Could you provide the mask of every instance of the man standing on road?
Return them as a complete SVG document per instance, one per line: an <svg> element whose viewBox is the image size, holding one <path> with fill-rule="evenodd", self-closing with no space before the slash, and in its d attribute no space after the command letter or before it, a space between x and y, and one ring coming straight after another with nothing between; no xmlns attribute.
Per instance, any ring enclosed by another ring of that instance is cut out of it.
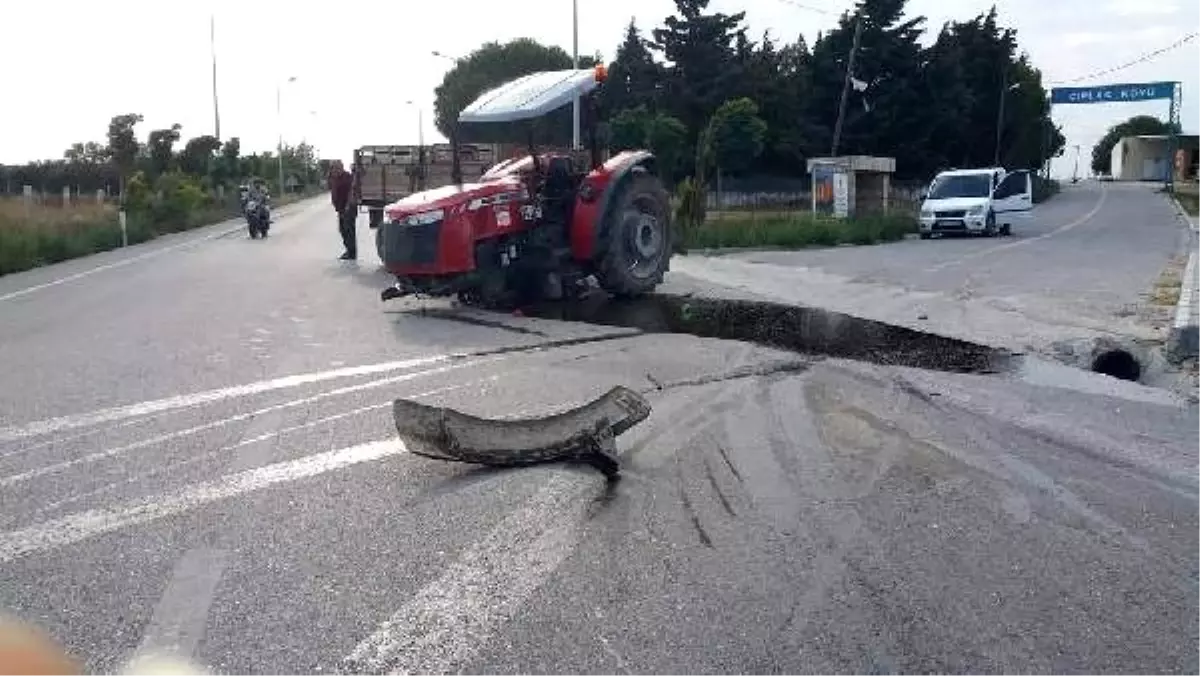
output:
<svg viewBox="0 0 1200 676"><path fill-rule="evenodd" d="M353 175L345 170L341 160L334 160L329 176L329 185L332 203L338 215L338 225L345 249L344 253L340 256L340 260L357 260L356 229L357 207L353 199Z"/></svg>

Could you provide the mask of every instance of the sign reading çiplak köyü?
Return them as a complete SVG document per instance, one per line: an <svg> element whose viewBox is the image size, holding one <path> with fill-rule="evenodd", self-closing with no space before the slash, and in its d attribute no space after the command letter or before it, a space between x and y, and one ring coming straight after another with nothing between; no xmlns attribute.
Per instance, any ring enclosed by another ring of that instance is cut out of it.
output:
<svg viewBox="0 0 1200 676"><path fill-rule="evenodd" d="M1077 104L1130 102L1163 99L1171 99L1174 95L1176 82L1154 82L1148 83L1116 84L1085 87L1060 87L1051 89L1051 104Z"/></svg>

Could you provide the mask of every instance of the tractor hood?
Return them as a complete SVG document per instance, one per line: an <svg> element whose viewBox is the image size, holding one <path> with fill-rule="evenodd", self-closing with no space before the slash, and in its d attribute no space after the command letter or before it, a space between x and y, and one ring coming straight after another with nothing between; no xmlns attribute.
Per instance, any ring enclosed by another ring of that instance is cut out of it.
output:
<svg viewBox="0 0 1200 676"><path fill-rule="evenodd" d="M450 185L412 194L385 207L385 212L389 220L395 221L406 217L438 210L445 210L472 200L510 191L521 188L521 183L514 178L504 177L496 180L479 183L469 183L458 185Z"/></svg>

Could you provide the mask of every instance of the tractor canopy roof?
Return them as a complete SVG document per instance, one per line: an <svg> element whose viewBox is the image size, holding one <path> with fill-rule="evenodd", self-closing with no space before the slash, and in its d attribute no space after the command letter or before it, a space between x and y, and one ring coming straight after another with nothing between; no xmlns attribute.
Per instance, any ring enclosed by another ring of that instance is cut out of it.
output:
<svg viewBox="0 0 1200 676"><path fill-rule="evenodd" d="M531 136L540 143L559 141L570 138L571 130L570 106L576 97L584 96L596 88L605 75L597 69L571 69L528 74L494 88L482 94L459 114L459 140L463 142L492 143L525 140Z"/></svg>

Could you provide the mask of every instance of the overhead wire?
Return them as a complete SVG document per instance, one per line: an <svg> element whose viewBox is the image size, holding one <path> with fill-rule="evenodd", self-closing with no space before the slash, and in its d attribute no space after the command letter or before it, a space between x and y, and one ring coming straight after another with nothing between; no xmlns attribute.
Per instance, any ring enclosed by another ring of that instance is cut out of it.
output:
<svg viewBox="0 0 1200 676"><path fill-rule="evenodd" d="M1160 55L1180 47L1196 38L1200 33L1193 32L1166 46L1141 55L1125 63L1084 75L1058 81L1050 84L1066 84L1084 81L1111 74L1148 61Z"/></svg>

